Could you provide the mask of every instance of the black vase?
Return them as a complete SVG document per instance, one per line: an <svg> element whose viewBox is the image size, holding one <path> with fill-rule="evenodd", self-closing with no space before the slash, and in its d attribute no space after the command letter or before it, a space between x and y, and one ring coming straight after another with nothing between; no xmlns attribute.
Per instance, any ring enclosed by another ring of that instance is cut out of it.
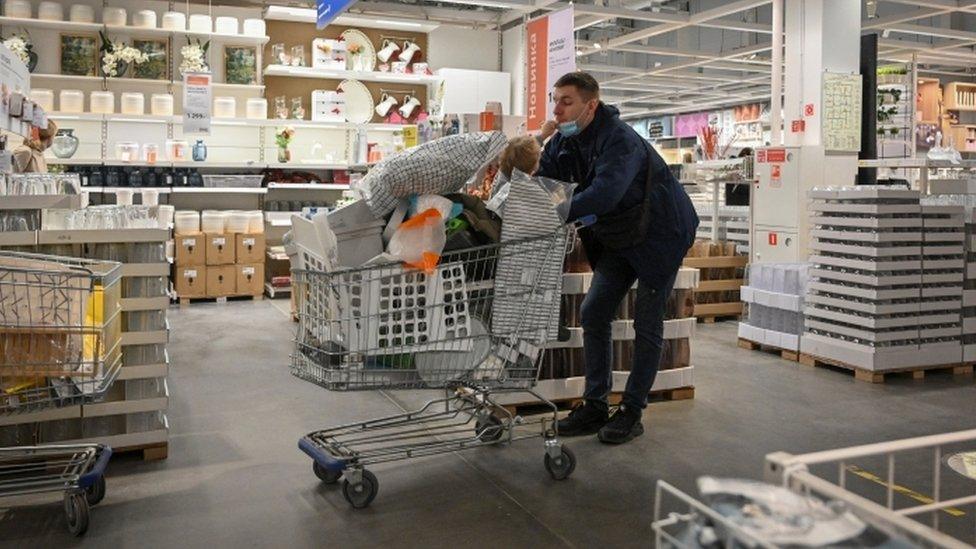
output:
<svg viewBox="0 0 976 549"><path fill-rule="evenodd" d="M116 66L116 70L117 74L113 78L119 78L124 77L128 67L128 62L122 61L118 61ZM99 71L103 77L108 77L104 72L102 63L100 61L99 66Z"/></svg>
<svg viewBox="0 0 976 549"><path fill-rule="evenodd" d="M33 73L36 68L38 61L38 55L32 51L28 51L28 61L27 66L29 73Z"/></svg>

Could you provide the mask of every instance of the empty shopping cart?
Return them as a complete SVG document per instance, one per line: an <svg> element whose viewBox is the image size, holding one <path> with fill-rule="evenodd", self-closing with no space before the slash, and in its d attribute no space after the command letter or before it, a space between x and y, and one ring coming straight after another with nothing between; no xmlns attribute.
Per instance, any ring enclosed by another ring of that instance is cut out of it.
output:
<svg viewBox="0 0 976 549"><path fill-rule="evenodd" d="M562 228L549 234L449 253L429 272L406 269L398 263L330 271L313 269L328 263L326 258L313 257L299 248L292 278L300 313L291 373L331 391L443 388L446 395L412 411L312 432L301 439L298 447L313 459L313 471L320 480L330 485L343 479L343 495L354 508L368 507L378 492L378 481L368 466L540 436L531 430L514 427L537 423L545 446L544 466L554 480L570 477L577 463L572 452L557 439L557 407L533 390L544 344L557 336L563 262L572 228ZM521 392L552 408L552 413L530 420L512 414L493 400L493 394Z"/></svg>
<svg viewBox="0 0 976 549"><path fill-rule="evenodd" d="M26 421L31 417L38 421L71 416L50 412L55 408L65 409L101 399L121 370L120 323L120 263L34 254L0 252L0 418L19 416ZM89 525L89 507L101 501L105 494L104 471L112 452L109 447L99 444L19 446L0 448L0 497L62 492L69 531L76 535L84 534Z"/></svg>

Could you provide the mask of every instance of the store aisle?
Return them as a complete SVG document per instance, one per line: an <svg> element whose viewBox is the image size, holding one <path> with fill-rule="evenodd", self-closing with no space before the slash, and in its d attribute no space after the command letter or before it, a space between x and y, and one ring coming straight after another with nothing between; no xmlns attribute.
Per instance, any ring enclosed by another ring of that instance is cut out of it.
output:
<svg viewBox="0 0 976 549"><path fill-rule="evenodd" d="M650 546L654 481L662 477L688 490L702 473L760 478L764 454L775 450L807 451L973 427L976 410L976 386L971 379L932 376L921 384L906 379L880 386L855 384L852 377L837 372L804 369L770 355L737 349L734 323L700 325L692 346L698 389L695 400L652 404L646 416L647 433L633 444L607 448L593 438L570 441L580 463L571 480L553 483L543 469L541 443L530 442L373 468L381 483L378 499L365 511L352 511L337 488L320 486L296 443L304 432L331 424L395 412L422 402L430 393L331 393L290 376L287 365L293 327L276 301L196 306L171 310L170 447L168 460L148 464L125 456L109 465L107 499L93 511L92 526L80 547L239 547L492 546L497 547ZM57 503L0 511L0 547L44 547L73 545Z"/></svg>

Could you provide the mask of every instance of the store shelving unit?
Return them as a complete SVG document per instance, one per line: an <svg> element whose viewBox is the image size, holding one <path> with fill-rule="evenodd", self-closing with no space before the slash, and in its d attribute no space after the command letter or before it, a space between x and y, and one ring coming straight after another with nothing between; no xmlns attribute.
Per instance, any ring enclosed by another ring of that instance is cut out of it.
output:
<svg viewBox="0 0 976 549"><path fill-rule="evenodd" d="M440 78L436 76L413 74L400 74L376 71L363 71L337 70L309 67L299 67L273 64L265 67L264 72L265 76L276 76L306 78L336 80L357 80L365 82L372 82L392 84L418 84L431 85L439 82Z"/></svg>

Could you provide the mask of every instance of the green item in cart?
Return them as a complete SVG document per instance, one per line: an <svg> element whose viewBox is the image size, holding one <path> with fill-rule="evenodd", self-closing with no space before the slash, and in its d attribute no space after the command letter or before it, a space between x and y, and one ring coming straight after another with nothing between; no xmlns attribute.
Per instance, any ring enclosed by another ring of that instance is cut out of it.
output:
<svg viewBox="0 0 976 549"><path fill-rule="evenodd" d="M446 235L450 236L460 231L466 230L470 226L468 222L464 219L459 217L455 217L447 221L446 226Z"/></svg>

